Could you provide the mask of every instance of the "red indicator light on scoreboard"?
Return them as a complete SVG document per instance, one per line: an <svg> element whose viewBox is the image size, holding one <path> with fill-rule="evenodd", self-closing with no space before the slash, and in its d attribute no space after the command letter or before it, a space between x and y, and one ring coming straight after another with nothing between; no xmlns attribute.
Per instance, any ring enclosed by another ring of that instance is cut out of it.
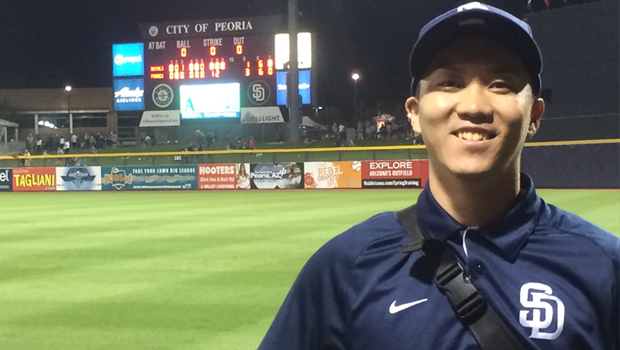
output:
<svg viewBox="0 0 620 350"><path fill-rule="evenodd" d="M251 74L251 70L250 63L248 60L246 63L246 66L244 70L244 75L245 77L249 77Z"/></svg>
<svg viewBox="0 0 620 350"><path fill-rule="evenodd" d="M268 70L267 68L267 73L269 76L273 76L274 72L274 62L272 58L270 56L268 60L267 59L267 64Z"/></svg>
<svg viewBox="0 0 620 350"><path fill-rule="evenodd" d="M239 55L243 54L243 45L241 44L237 44L235 47L236 54Z"/></svg>
<svg viewBox="0 0 620 350"><path fill-rule="evenodd" d="M210 46L209 50L209 54L212 56L216 56L217 54L217 47L215 46Z"/></svg>
<svg viewBox="0 0 620 350"><path fill-rule="evenodd" d="M262 60L258 60L257 64L258 68L257 72L259 76L264 76L264 61Z"/></svg>
<svg viewBox="0 0 620 350"><path fill-rule="evenodd" d="M187 57L187 48L183 47L184 48L181 48L180 52L180 56L183 58Z"/></svg>

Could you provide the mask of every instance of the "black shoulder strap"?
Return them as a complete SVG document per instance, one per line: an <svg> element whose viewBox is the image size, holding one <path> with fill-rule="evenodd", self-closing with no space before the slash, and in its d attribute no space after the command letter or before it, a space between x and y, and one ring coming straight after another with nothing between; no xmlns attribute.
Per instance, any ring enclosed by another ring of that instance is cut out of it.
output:
<svg viewBox="0 0 620 350"><path fill-rule="evenodd" d="M446 295L458 318L469 327L482 350L521 350L526 348L518 339L509 327L472 283L466 275L463 268L454 254L442 243L436 241L426 240L419 226L415 205L395 213L405 228L412 241L404 246L404 250L409 252L418 250L429 259L434 267L435 283L442 293Z"/></svg>

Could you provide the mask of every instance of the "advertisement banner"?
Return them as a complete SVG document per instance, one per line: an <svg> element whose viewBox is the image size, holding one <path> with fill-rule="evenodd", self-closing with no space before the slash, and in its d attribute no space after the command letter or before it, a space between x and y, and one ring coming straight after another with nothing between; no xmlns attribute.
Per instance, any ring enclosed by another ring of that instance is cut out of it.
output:
<svg viewBox="0 0 620 350"><path fill-rule="evenodd" d="M172 110L168 111L147 111L143 112L139 127L153 127L176 126L180 126L181 121L180 112L179 110Z"/></svg>
<svg viewBox="0 0 620 350"><path fill-rule="evenodd" d="M424 187L428 176L428 160L386 160L382 161L362 161L362 188L420 188Z"/></svg>
<svg viewBox="0 0 620 350"><path fill-rule="evenodd" d="M304 163L261 163L257 164L251 164L250 169L251 189L286 189L305 188L302 179L304 172Z"/></svg>
<svg viewBox="0 0 620 350"><path fill-rule="evenodd" d="M163 165L159 166L133 166L111 167L101 167L102 185L102 190L184 190L197 189L197 167L194 165L180 166L170 165Z"/></svg>
<svg viewBox="0 0 620 350"><path fill-rule="evenodd" d="M56 167L56 191L86 191L101 190L101 167Z"/></svg>
<svg viewBox="0 0 620 350"><path fill-rule="evenodd" d="M0 192L12 191L12 169L10 168L0 168Z"/></svg>
<svg viewBox="0 0 620 350"><path fill-rule="evenodd" d="M311 93L312 89L311 84L311 70L301 70L298 72L299 78L299 94L301 97L301 101L303 105L307 105L312 103L312 97ZM287 90L288 82L287 84L288 75L288 71L277 71L276 74L276 78L277 90L276 95L277 104L282 106L287 105Z"/></svg>
<svg viewBox="0 0 620 350"><path fill-rule="evenodd" d="M247 190L251 189L250 170L250 163L241 163L236 165L236 189Z"/></svg>
<svg viewBox="0 0 620 350"><path fill-rule="evenodd" d="M205 190L211 190L234 189L236 188L236 175L237 173L236 164L232 163L226 163L222 164L198 164L198 189Z"/></svg>
<svg viewBox="0 0 620 350"><path fill-rule="evenodd" d="M133 43L129 44L114 44L112 49L113 61L113 77L130 76L139 76L144 75L144 65L143 61L144 53L144 43Z"/></svg>
<svg viewBox="0 0 620 350"><path fill-rule="evenodd" d="M143 111L145 108L144 94L145 90L144 83L144 79L115 79L113 83L114 87L114 111Z"/></svg>
<svg viewBox="0 0 620 350"><path fill-rule="evenodd" d="M56 168L52 167L32 168L25 167L23 168L13 168L13 191L56 191Z"/></svg>
<svg viewBox="0 0 620 350"><path fill-rule="evenodd" d="M362 188L361 166L361 161L340 161L338 162L308 162L304 163L305 172L304 179L304 184L305 188L331 189L332 188Z"/></svg>
<svg viewBox="0 0 620 350"><path fill-rule="evenodd" d="M283 116L279 107L261 107L241 108L241 124L254 124L277 123L284 123L285 121Z"/></svg>

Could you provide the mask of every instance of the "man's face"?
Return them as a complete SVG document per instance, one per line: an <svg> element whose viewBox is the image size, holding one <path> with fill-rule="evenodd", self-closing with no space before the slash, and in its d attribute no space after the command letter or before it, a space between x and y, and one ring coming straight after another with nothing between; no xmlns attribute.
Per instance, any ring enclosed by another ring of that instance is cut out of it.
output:
<svg viewBox="0 0 620 350"><path fill-rule="evenodd" d="M419 96L409 98L405 106L411 117L414 131L421 133L428 148L432 171L469 177L495 174L512 167L518 169L521 151L526 138L533 136L537 129L544 110L544 102L539 99L535 100L531 90L529 74L519 57L509 49L493 41L480 38L468 38L456 42L441 50L430 63L419 87Z"/></svg>

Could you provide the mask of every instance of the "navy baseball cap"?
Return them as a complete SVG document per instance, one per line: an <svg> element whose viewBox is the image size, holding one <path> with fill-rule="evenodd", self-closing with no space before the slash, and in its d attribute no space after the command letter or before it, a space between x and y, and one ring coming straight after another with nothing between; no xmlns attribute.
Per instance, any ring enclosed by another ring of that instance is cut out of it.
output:
<svg viewBox="0 0 620 350"><path fill-rule="evenodd" d="M410 72L413 77L411 91L414 94L425 70L432 59L442 48L462 38L477 36L491 39L504 45L513 50L523 61L531 76L532 82L532 89L536 96L540 95L541 83L542 59L540 51L533 37L530 26L525 22L506 12L495 7L477 2L471 2L451 10L437 17L425 25L421 30L410 57Z"/></svg>

